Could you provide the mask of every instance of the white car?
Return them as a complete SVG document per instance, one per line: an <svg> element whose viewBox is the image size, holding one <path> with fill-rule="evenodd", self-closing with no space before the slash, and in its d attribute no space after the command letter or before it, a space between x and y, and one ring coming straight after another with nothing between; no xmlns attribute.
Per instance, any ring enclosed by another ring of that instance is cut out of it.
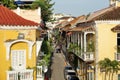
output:
<svg viewBox="0 0 120 80"><path fill-rule="evenodd" d="M65 73L65 79L68 80L70 80L68 79L72 76L76 76L76 72L73 70L67 70Z"/></svg>

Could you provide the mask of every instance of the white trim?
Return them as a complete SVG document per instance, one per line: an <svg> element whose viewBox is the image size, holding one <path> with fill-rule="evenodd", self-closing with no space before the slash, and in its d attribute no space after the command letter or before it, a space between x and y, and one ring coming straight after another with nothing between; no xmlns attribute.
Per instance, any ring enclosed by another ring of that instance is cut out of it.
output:
<svg viewBox="0 0 120 80"><path fill-rule="evenodd" d="M96 29L96 35L95 39L96 43L95 45L96 49L95 52L96 50L95 54L96 53L95 57L96 61L95 59L95 64L98 63L98 57L99 59L98 54L99 54L98 51L98 29L96 25L94 25ZM98 80L98 65L96 65L95 70L95 80Z"/></svg>
<svg viewBox="0 0 120 80"><path fill-rule="evenodd" d="M41 49L42 44L43 40L39 41L36 41L36 56L38 56Z"/></svg>
<svg viewBox="0 0 120 80"><path fill-rule="evenodd" d="M84 36L84 52L86 52L86 37L87 33L85 31Z"/></svg>
<svg viewBox="0 0 120 80"><path fill-rule="evenodd" d="M0 29L5 29L10 30L14 29L12 30L17 29L37 29L41 30L43 29L39 26L19 26L21 25L14 26L10 25L12 26L8 25L0 25Z"/></svg>
<svg viewBox="0 0 120 80"><path fill-rule="evenodd" d="M82 49L84 49L83 46L83 36L81 32L80 36L81 42L81 52L82 54Z"/></svg>
<svg viewBox="0 0 120 80"><path fill-rule="evenodd" d="M97 24L101 24L105 23L110 24L120 24L120 20L98 20L94 22Z"/></svg>
<svg viewBox="0 0 120 80"><path fill-rule="evenodd" d="M34 43L33 41L23 40L25 39L21 39L12 41L9 42L5 42L6 50L6 59L9 60L10 55L9 55L11 50L10 49L11 45L13 45L15 43L20 42L24 42L28 43L29 51L29 59L31 59L32 55L32 47Z"/></svg>

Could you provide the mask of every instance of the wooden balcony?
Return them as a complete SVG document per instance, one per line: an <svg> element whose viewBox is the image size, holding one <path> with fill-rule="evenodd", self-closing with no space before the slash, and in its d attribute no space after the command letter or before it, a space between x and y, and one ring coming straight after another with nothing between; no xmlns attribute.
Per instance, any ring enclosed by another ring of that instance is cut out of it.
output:
<svg viewBox="0 0 120 80"><path fill-rule="evenodd" d="M33 80L33 70L31 69L27 69L27 70L13 71L7 71L7 80Z"/></svg>

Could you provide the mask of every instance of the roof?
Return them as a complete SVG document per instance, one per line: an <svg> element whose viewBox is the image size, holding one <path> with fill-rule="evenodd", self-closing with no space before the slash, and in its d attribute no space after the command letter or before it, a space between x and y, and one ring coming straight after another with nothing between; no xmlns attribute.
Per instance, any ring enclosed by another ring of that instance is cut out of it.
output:
<svg viewBox="0 0 120 80"><path fill-rule="evenodd" d="M63 21L54 27L57 28L61 28L68 24L69 22L65 20L66 21Z"/></svg>
<svg viewBox="0 0 120 80"><path fill-rule="evenodd" d="M68 20L70 18L76 18L71 16L70 16L67 16L59 18L59 20Z"/></svg>
<svg viewBox="0 0 120 80"><path fill-rule="evenodd" d="M113 32L120 32L120 24L116 26L111 29Z"/></svg>
<svg viewBox="0 0 120 80"><path fill-rule="evenodd" d="M86 26L82 27L75 27L68 30L69 31L88 31L86 32L91 31L95 31L94 27L90 26Z"/></svg>
<svg viewBox="0 0 120 80"><path fill-rule="evenodd" d="M62 27L64 31L65 30L71 29L72 25L74 28L74 26L82 20L83 20L85 16L83 15L78 17L77 17L73 20L71 21L66 25Z"/></svg>
<svg viewBox="0 0 120 80"><path fill-rule="evenodd" d="M120 7L118 6L112 6L105 8L92 13L90 13L87 15L86 16L85 20L84 18L83 21L80 22L82 23L83 22L87 22L97 20L120 20Z"/></svg>
<svg viewBox="0 0 120 80"><path fill-rule="evenodd" d="M1 5L0 6L0 25L4 25L13 26L19 26L17 25L22 26L38 26L39 24L35 22L28 20L25 19L15 13L7 8Z"/></svg>
<svg viewBox="0 0 120 80"><path fill-rule="evenodd" d="M70 21L68 25L70 24L72 26L76 25L77 23L84 19L85 15L83 15L78 17L77 17L71 21Z"/></svg>

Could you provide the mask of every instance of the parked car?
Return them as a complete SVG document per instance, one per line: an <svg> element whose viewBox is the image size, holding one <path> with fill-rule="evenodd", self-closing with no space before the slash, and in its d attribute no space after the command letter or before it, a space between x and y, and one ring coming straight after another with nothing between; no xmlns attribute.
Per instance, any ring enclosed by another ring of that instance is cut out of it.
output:
<svg viewBox="0 0 120 80"><path fill-rule="evenodd" d="M75 70L69 70L65 71L65 72L64 76L66 80L70 80L68 79L72 76L77 76Z"/></svg>
<svg viewBox="0 0 120 80"><path fill-rule="evenodd" d="M68 80L78 80L80 79L76 76L71 76L71 78L70 76Z"/></svg>
<svg viewBox="0 0 120 80"><path fill-rule="evenodd" d="M69 65L65 66L64 71L64 72L68 70L73 70L72 66Z"/></svg>

